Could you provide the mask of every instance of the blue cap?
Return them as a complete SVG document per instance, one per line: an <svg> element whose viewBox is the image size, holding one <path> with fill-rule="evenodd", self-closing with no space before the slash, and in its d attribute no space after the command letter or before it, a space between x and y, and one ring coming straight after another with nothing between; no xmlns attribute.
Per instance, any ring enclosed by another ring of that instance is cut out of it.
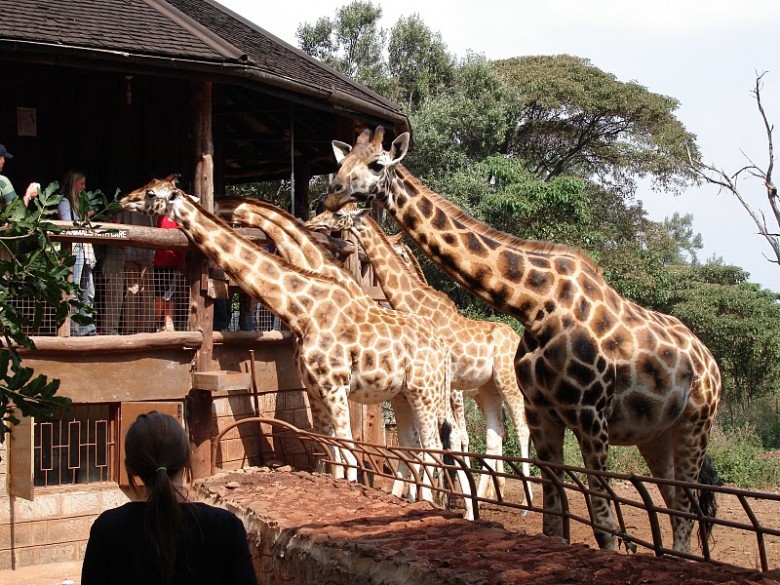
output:
<svg viewBox="0 0 780 585"><path fill-rule="evenodd" d="M14 156L10 154L7 150L3 144L0 144L0 156L10 159Z"/></svg>

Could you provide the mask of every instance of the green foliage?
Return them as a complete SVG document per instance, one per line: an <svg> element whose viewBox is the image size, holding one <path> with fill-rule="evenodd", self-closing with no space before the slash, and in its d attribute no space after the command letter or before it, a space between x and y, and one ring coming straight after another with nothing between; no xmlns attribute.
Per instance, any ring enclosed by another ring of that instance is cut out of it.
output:
<svg viewBox="0 0 780 585"><path fill-rule="evenodd" d="M414 107L423 100L442 91L450 85L454 72L455 66L453 58L449 55L439 33L434 33L416 14L409 17L401 17L391 30L388 48L388 68L391 84L389 97L409 107Z"/></svg>
<svg viewBox="0 0 780 585"><path fill-rule="evenodd" d="M388 86L383 55L386 32L378 25L382 14L382 8L369 1L354 0L349 4L338 8L334 19L319 18L314 25L306 23L299 26L296 32L301 48L308 53L319 58L334 68L379 91L386 90Z"/></svg>
<svg viewBox="0 0 780 585"><path fill-rule="evenodd" d="M708 452L721 479L726 484L733 485L745 488L763 488L780 485L780 458L765 454L760 441L753 428L748 425L724 431L716 427L711 434Z"/></svg>
<svg viewBox="0 0 780 585"><path fill-rule="evenodd" d="M75 256L62 254L50 237L61 230L48 220L56 211L57 204L62 197L57 193L58 183L52 183L34 199L34 207L30 212L19 198L12 200L0 213L0 327L2 331L2 344L0 348L0 410L3 422L13 424L18 422L13 406L23 415L45 419L53 416L56 410L68 406L71 401L55 395L60 385L58 380L50 380L44 375L35 375L33 369L23 366L19 348L35 349L33 341L25 331L37 331L41 324L45 309L52 311L55 324L60 325L69 317L90 321L89 317L78 317L73 314L87 308L75 298L79 286L68 281L69 269L75 263ZM85 217L89 209L101 211L93 220L115 215L120 209L117 203L111 202L99 191L82 193L78 207L79 213ZM20 310L15 299L23 299L32 309L32 313ZM6 425L0 425L0 443L9 429ZM74 295L73 300L67 300L69 295Z"/></svg>
<svg viewBox="0 0 780 585"><path fill-rule="evenodd" d="M410 120L415 131L415 142L417 149L413 160L408 161L411 171L430 180L436 179L463 168L470 163L504 151L506 135L515 115L515 101L500 77L493 72L488 62L482 57L470 54L455 70L451 87L423 101L410 114Z"/></svg>
<svg viewBox="0 0 780 585"><path fill-rule="evenodd" d="M650 92L636 82L619 82L615 76L596 68L586 59L566 55L517 57L493 62L493 67L504 79L522 105L521 113L511 126L512 132L508 139L508 153L519 156L529 162L535 175L544 178L570 173L587 179L594 175L603 183L615 183L625 191L635 191L634 178L649 175L659 187L666 189L680 188L690 183L693 178L688 167L686 144L694 144L694 138L673 114L679 104L675 99Z"/></svg>

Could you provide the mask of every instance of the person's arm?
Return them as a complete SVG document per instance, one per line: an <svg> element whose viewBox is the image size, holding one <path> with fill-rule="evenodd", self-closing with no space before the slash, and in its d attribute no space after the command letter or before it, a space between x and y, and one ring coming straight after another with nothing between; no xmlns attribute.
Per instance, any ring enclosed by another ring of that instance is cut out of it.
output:
<svg viewBox="0 0 780 585"><path fill-rule="evenodd" d="M108 539L103 526L104 523L99 516L94 523L90 531L90 537L86 549L82 568L81 581L81 585L104 585L110 582L112 573L111 566L111 552L109 549Z"/></svg>
<svg viewBox="0 0 780 585"><path fill-rule="evenodd" d="M248 542L246 531L242 522L235 516L231 524L231 532L229 536L231 543L226 549L231 552L231 558L227 560L226 565L230 573L230 578L228 582L232 585L257 585L257 579L254 568Z"/></svg>
<svg viewBox="0 0 780 585"><path fill-rule="evenodd" d="M58 204L58 214L60 220L71 220L71 210L69 201L64 195Z"/></svg>

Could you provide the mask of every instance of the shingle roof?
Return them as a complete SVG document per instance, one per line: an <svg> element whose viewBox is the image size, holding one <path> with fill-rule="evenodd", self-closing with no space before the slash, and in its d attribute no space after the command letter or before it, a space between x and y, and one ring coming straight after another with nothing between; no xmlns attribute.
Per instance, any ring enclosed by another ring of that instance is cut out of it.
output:
<svg viewBox="0 0 780 585"><path fill-rule="evenodd" d="M405 118L399 106L321 63L211 0L0 0L0 52L9 42L18 54L27 46L54 52L62 50L101 52L107 59L116 52L117 58L127 54L143 59L171 58L193 60L217 67L227 63L235 67L218 70L220 75L253 76L259 81L307 93L324 100L381 115L406 125Z"/></svg>

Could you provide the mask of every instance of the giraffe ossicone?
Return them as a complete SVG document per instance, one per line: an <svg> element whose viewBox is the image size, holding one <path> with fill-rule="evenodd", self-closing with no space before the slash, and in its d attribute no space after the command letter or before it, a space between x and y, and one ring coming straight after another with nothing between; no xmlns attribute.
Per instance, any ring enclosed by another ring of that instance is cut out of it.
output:
<svg viewBox="0 0 780 585"><path fill-rule="evenodd" d="M538 459L562 464L564 431L568 426L576 436L587 468L606 472L609 444L637 446L655 477L686 482L704 481L712 476L706 449L721 393L721 376L713 355L679 319L643 308L619 295L602 277L594 263L581 252L558 244L526 240L498 231L471 217L443 197L426 188L400 164L409 147L408 132L396 137L387 151L383 148L384 129L361 132L354 147L334 140L333 148L339 167L330 185L324 208L334 211L353 201L378 201L428 257L464 288L496 308L518 319L525 329L515 360L516 377L525 397L526 413ZM704 515L715 516L716 506L713 491L696 490L698 502L691 502L686 489L663 483L659 488L667 507L688 515L695 504ZM592 511L597 524L607 529L593 529L601 548L613 548L618 531L608 500L594 495ZM562 537L561 501L553 478L544 487L544 533ZM694 520L673 514L674 550L689 551ZM593 473L588 477L592 490L604 493ZM703 522L705 539L713 523Z"/></svg>

